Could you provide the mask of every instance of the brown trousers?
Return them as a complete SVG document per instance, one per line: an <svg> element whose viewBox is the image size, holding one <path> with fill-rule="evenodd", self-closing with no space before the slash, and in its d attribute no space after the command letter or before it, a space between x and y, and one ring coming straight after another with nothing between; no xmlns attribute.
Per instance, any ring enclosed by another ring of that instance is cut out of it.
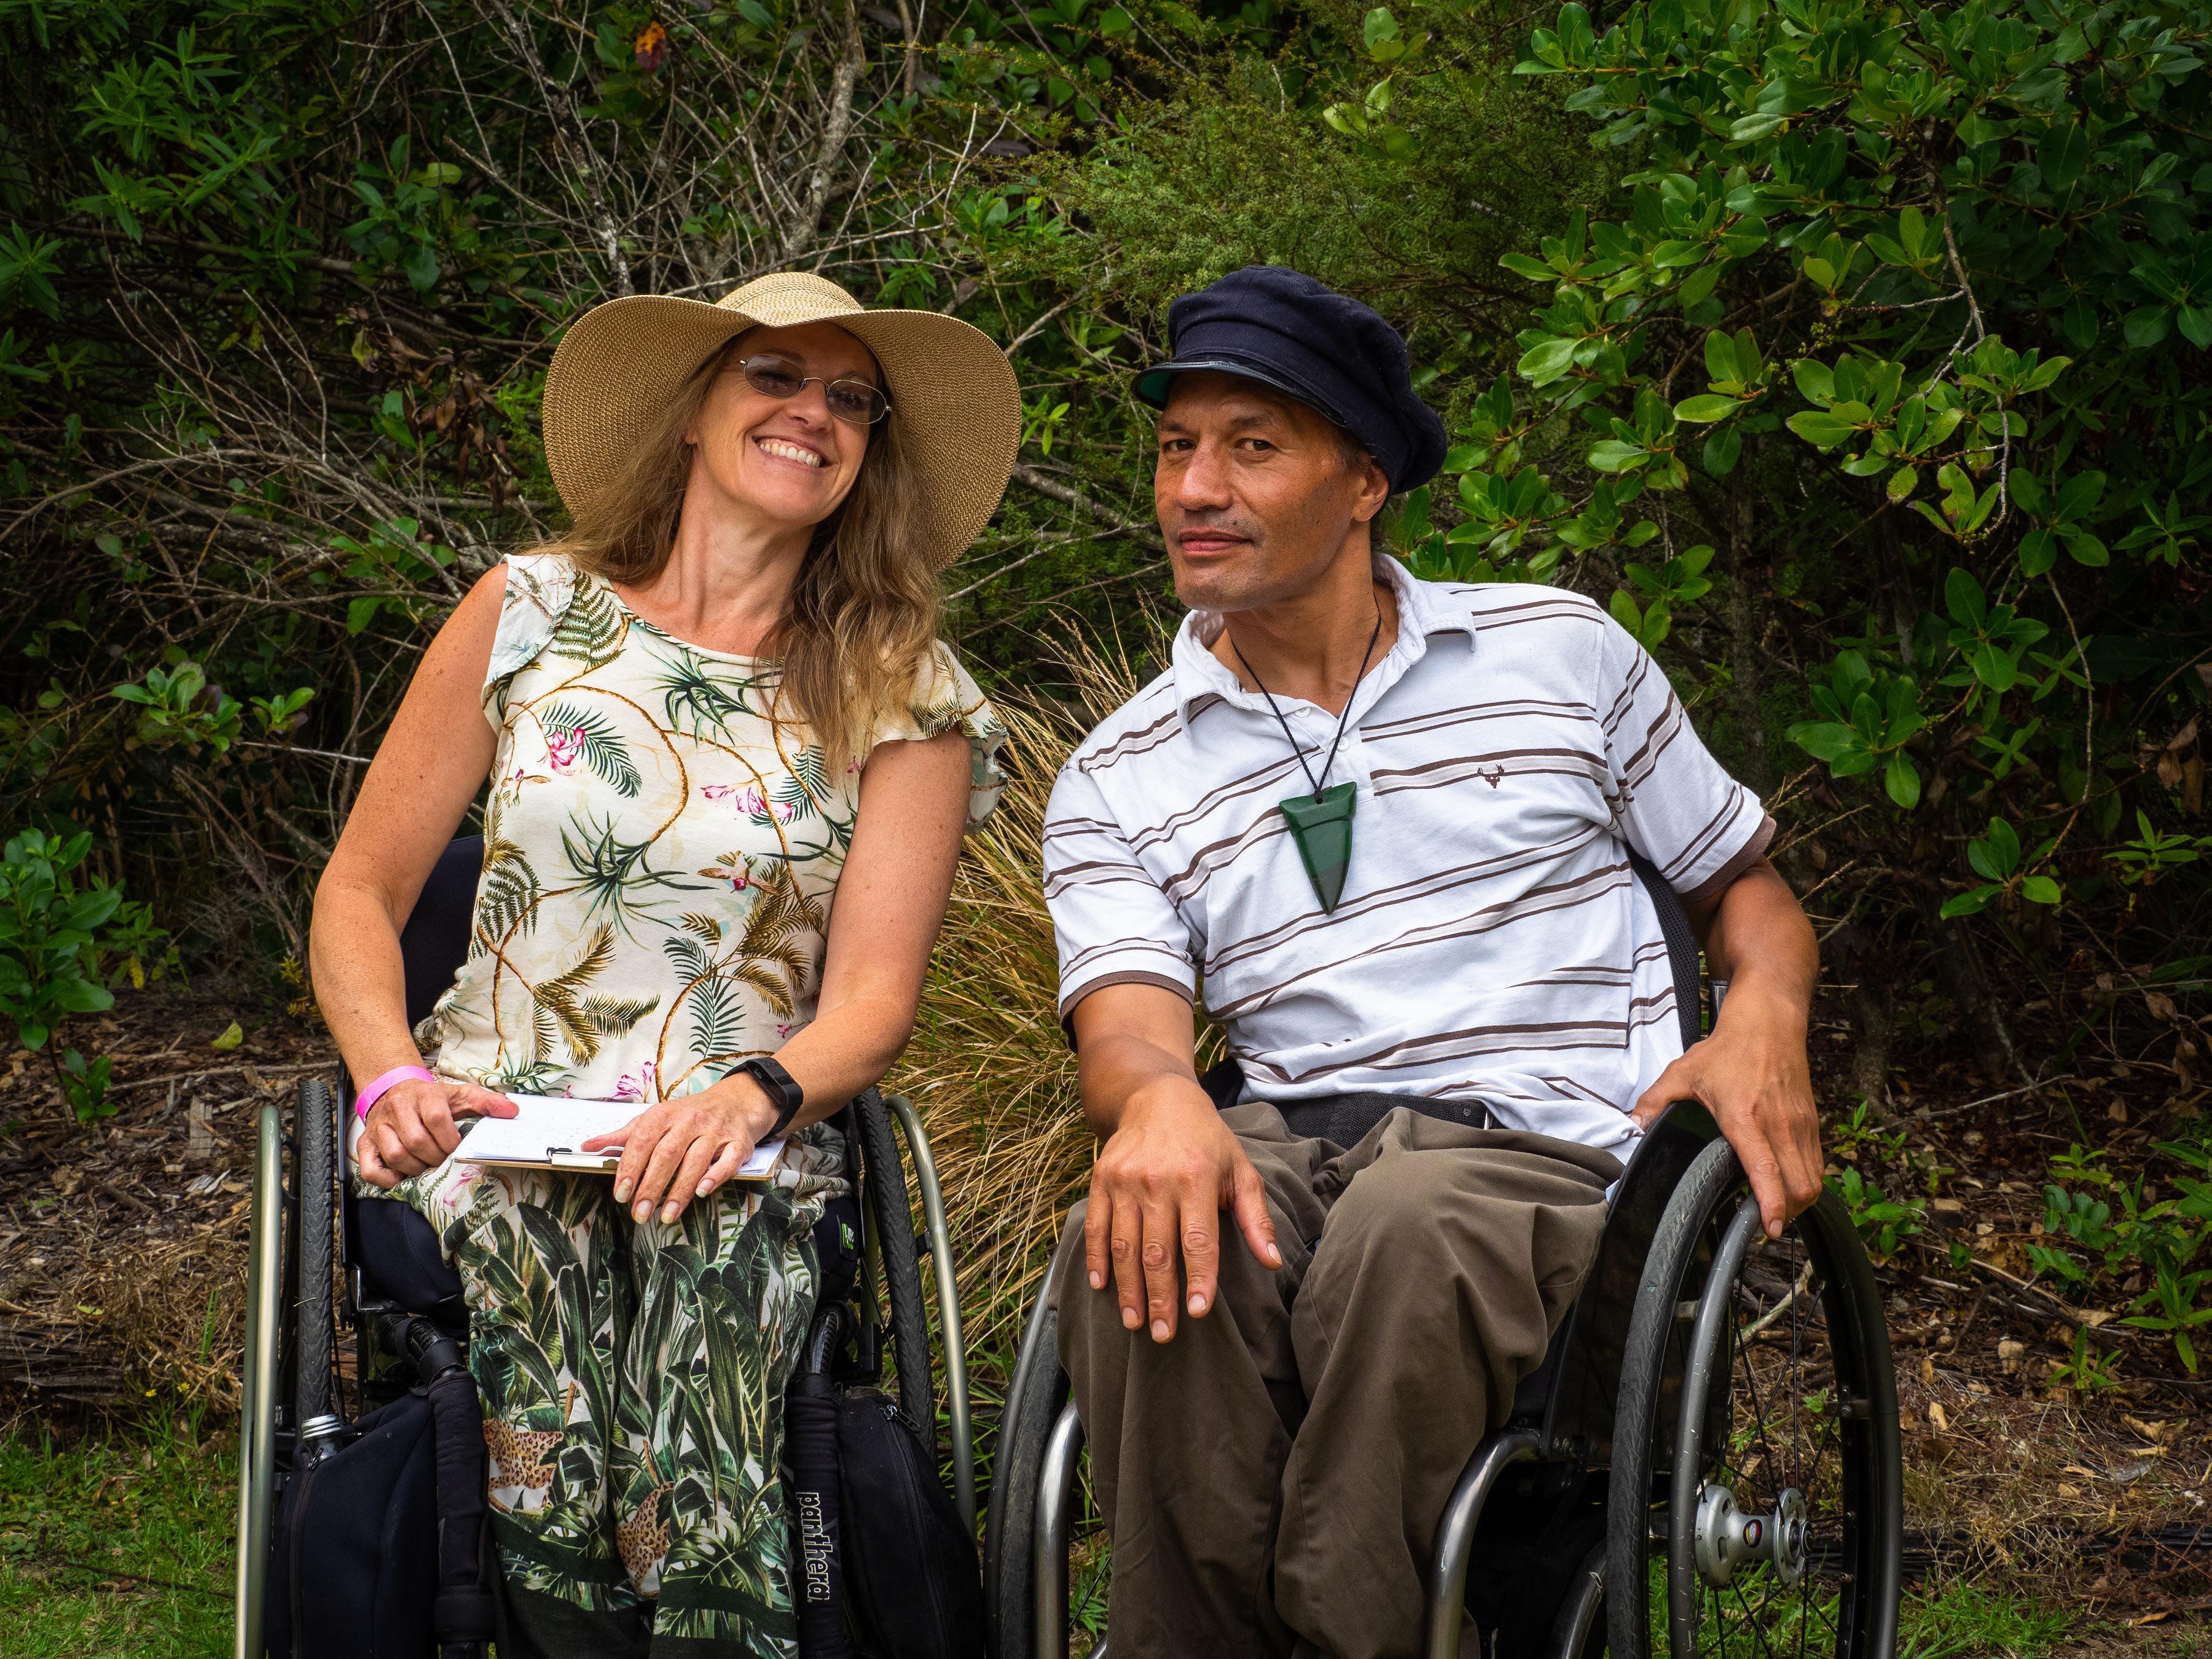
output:
<svg viewBox="0 0 2212 1659"><path fill-rule="evenodd" d="M1113 1291L1087 1286L1079 1206L1052 1271L1061 1353L1091 1448L1093 1480L1113 1538L1109 1643L1115 1659L1297 1656L1298 1659L1407 1659L1419 1652L1427 1563L1437 1518L1463 1467L1484 1434L1504 1417L1519 1380L1537 1364L1594 1256L1619 1164L1607 1153L1529 1133L1467 1127L1395 1109L1351 1149L1291 1135L1273 1106L1248 1103L1224 1112L1262 1178L1285 1264L1271 1273L1253 1256L1225 1215L1217 1305L1163 1345L1123 1328Z"/></svg>

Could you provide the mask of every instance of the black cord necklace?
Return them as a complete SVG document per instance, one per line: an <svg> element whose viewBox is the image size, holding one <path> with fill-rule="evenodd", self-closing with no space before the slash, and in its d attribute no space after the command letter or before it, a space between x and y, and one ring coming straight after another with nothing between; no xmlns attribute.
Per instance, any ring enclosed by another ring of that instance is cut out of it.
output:
<svg viewBox="0 0 2212 1659"><path fill-rule="evenodd" d="M1348 870L1352 818L1357 799L1357 786L1351 780L1329 788L1323 788L1348 721L1349 713L1378 639L1382 618L1378 599L1375 625L1320 774L1315 775L1279 703L1231 635L1231 650L1273 710L1312 790L1310 797L1293 796L1277 803L1287 823L1323 913L1331 913L1339 902Z"/></svg>

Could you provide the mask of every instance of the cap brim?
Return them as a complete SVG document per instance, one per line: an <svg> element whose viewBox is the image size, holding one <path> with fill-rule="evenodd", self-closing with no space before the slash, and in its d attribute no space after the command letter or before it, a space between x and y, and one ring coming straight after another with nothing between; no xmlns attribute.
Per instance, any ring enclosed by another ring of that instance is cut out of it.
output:
<svg viewBox="0 0 2212 1659"><path fill-rule="evenodd" d="M874 353L921 495L931 562L939 569L953 562L979 535L1002 498L1018 450L1022 420L1018 380L1000 348L972 325L934 312L863 308L827 282L804 276L780 287L773 277L746 285L742 307L672 296L629 295L598 305L568 329L556 353L545 385L543 425L548 462L563 502L580 523L596 514L619 472L619 462L703 362L725 342L749 328L822 321L843 328Z"/></svg>
<svg viewBox="0 0 2212 1659"><path fill-rule="evenodd" d="M1166 408L1173 377L1183 373L1215 372L1254 380L1303 402L1340 427L1349 427L1343 415L1314 389L1273 368L1257 366L1243 360L1222 356L1197 356L1176 359L1139 373L1132 387L1139 400L1158 410Z"/></svg>

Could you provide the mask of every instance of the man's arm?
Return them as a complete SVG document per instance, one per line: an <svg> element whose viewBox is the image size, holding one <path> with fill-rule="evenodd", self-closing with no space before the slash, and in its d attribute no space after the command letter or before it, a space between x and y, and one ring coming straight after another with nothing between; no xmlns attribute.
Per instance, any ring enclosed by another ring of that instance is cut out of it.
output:
<svg viewBox="0 0 2212 1659"><path fill-rule="evenodd" d="M1104 1290L1110 1273L1126 1329L1147 1325L1155 1341L1169 1341L1177 1323L1177 1252L1188 1280L1185 1309L1194 1317L1204 1316L1213 1303L1218 1275L1219 1214L1230 1210L1258 1260L1272 1269L1282 1262L1260 1178L1195 1075L1191 1004L1174 992L1150 984L1126 983L1103 987L1078 1001L1069 1014L1078 1044L1080 1085L1088 1122L1102 1141L1091 1182L1085 1229L1088 1279L1093 1291Z"/></svg>
<svg viewBox="0 0 2212 1659"><path fill-rule="evenodd" d="M1738 1155L1760 1207L1769 1237L1778 1237L1787 1220L1818 1200L1825 1170L1807 1049L1808 1023L1819 960L1815 936L1790 887L1763 857L1713 899L1690 907L1712 977L1729 981L1729 988L1713 1031L1666 1069L1640 1099L1632 1115L1647 1127L1672 1101L1694 1097L1707 1107Z"/></svg>

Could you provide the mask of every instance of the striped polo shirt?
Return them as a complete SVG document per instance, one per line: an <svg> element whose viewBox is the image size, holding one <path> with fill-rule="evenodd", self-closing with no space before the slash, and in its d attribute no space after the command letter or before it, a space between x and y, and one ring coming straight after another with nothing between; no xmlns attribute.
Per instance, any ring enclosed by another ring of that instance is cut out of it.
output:
<svg viewBox="0 0 2212 1659"><path fill-rule="evenodd" d="M1357 686L1329 783L1357 783L1349 875L1335 912L1322 913L1277 803L1309 787L1273 713L1208 650L1220 617L1193 612L1176 635L1169 668L1085 739L1055 781L1043 838L1046 891L1058 939L1062 1018L1089 992L1121 982L1152 983L1197 999L1223 1027L1252 1095L1277 1103L1366 1090L1484 1102L1499 1123L1610 1149L1634 1136L1626 1112L1681 1048L1672 979L1657 915L1636 884L1624 849L1643 853L1686 898L1717 894L1763 853L1775 829L1756 797L1713 760L1655 661L1596 604L1567 591L1527 584L1452 585L1416 581L1395 560L1377 559L1400 608L1396 643ZM1277 697L1316 771L1338 722L1317 705Z"/></svg>

